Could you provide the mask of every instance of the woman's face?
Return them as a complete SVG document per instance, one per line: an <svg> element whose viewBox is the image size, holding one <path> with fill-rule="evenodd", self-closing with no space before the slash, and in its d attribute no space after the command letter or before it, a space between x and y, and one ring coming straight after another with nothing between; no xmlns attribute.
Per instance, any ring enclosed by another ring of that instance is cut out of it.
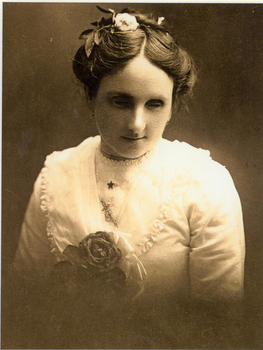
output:
<svg viewBox="0 0 263 350"><path fill-rule="evenodd" d="M117 157L126 158L136 158L153 149L161 137L167 122L171 118L172 103L173 81L163 70L152 64L142 56L137 56L122 70L113 75L107 75L102 78L97 94L94 100L94 107L96 123L101 137L101 148L104 153Z"/></svg>

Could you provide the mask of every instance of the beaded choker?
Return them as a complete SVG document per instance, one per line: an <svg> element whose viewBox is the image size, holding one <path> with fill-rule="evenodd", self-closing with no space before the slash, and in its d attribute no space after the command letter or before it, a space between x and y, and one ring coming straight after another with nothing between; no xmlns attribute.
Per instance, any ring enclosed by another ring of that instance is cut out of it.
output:
<svg viewBox="0 0 263 350"><path fill-rule="evenodd" d="M140 161L154 151L151 151L153 150L148 151L142 155L136 158L124 158L116 156L111 155L106 153L100 149L101 154L106 158L117 162L123 162L132 163Z"/></svg>

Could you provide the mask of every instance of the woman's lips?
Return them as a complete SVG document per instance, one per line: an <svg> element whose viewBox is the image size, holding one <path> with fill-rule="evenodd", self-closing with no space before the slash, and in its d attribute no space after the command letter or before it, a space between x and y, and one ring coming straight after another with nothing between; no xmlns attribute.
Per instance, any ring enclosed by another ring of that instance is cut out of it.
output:
<svg viewBox="0 0 263 350"><path fill-rule="evenodd" d="M130 141L136 141L146 138L145 136L141 137L130 137L122 136L123 139Z"/></svg>

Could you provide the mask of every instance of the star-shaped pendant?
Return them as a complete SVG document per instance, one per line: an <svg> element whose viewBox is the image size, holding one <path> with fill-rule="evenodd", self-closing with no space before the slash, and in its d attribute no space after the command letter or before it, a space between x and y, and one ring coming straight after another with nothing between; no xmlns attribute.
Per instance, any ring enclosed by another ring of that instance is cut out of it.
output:
<svg viewBox="0 0 263 350"><path fill-rule="evenodd" d="M114 184L111 180L107 185L108 185L108 189L113 189L113 187L115 184L115 182Z"/></svg>

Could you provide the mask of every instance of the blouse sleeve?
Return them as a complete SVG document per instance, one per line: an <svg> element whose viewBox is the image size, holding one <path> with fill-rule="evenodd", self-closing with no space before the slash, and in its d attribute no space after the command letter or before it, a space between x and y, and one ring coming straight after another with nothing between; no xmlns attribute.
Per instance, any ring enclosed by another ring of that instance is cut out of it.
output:
<svg viewBox="0 0 263 350"><path fill-rule="evenodd" d="M34 189L29 202L22 225L20 237L13 265L16 272L27 278L32 279L40 278L50 272L51 269L55 262L55 258L51 252L50 243L48 239L46 229L47 221L45 216L41 209L40 204L41 178L41 173L34 184Z"/></svg>
<svg viewBox="0 0 263 350"><path fill-rule="evenodd" d="M244 233L243 226L242 213L240 200L230 175L228 171L218 163L211 161L211 167L202 170L206 173L200 177L191 184L186 197L185 204L187 206L190 229L190 242L189 269L192 297L195 299L210 300L240 300L243 295L244 261L245 253Z"/></svg>

